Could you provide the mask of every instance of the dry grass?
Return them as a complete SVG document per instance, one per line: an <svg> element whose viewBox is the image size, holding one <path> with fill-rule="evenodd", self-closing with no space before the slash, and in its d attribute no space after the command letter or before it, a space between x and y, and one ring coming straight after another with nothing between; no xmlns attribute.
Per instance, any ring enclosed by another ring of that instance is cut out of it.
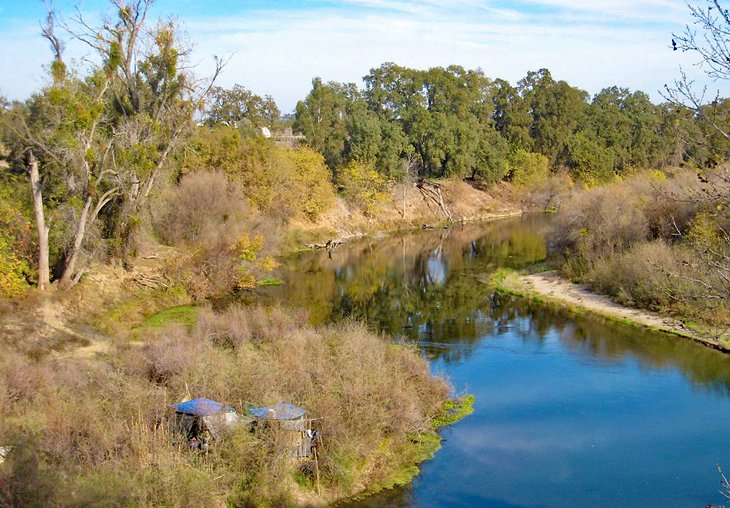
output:
<svg viewBox="0 0 730 508"><path fill-rule="evenodd" d="M624 181L574 194L562 207L551 236L559 258L558 262L564 275L578 281L591 283L596 290L609 294L622 304L685 316L716 324L727 321L728 297L721 297L722 269L716 269L711 260L705 260L707 247L695 240L702 229L703 238L715 238L716 221L704 229L697 228L697 220L710 205L700 181L694 173L684 170L674 170L668 178L664 173L652 172L640 173ZM720 220L714 214L712 221ZM718 250L727 248L723 243Z"/></svg>
<svg viewBox="0 0 730 508"><path fill-rule="evenodd" d="M173 439L158 423L165 406L189 396L203 396L231 403L242 410L249 404L270 404L285 400L307 407L319 420L324 438L320 464L324 490L341 495L383 479L406 465L409 436L430 429L430 421L440 411L449 385L430 374L428 366L414 349L394 345L355 322L313 330L305 324L305 317L281 308L232 308L220 314L204 308L193 331L177 325L149 332L145 347L118 345L109 358L90 361L48 358L39 362L19 353L3 351L0 362L0 445L11 444L16 448L0 470L0 504L25 506L116 505L162 506L221 505L226 498L232 506L284 505L290 493L295 466L281 450L281 437L266 431L236 434L216 447L206 458L171 446ZM301 474L308 474L308 464L301 464Z"/></svg>

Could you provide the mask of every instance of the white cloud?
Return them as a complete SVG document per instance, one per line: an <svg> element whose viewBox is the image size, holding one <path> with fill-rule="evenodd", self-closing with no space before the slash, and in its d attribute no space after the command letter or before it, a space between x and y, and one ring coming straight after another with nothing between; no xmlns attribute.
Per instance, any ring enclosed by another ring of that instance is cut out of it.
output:
<svg viewBox="0 0 730 508"><path fill-rule="evenodd" d="M548 67L555 77L594 93L613 84L647 91L655 100L661 100L657 90L677 77L680 63L696 77L702 76L690 55L670 51L671 31L680 31L689 17L685 5L674 0L615 0L611 2L588 0L526 0L532 7L518 9L508 2L473 0L348 0L341 2L332 1L318 8L285 10L273 8L229 16L212 16L187 19L182 8L179 14L195 46L194 61L199 62L199 73L210 72L212 56L233 56L220 81L224 87L239 83L260 94L272 94L285 112L308 93L312 77L360 83L363 75L386 60L417 68L458 64L470 68L481 67L487 75L517 81L529 70ZM36 35L4 33L0 33L0 62L17 72L0 76L0 89L12 97L23 97L40 85L41 67L49 53Z"/></svg>
<svg viewBox="0 0 730 508"><path fill-rule="evenodd" d="M420 6L426 10L419 16L403 16L402 11L412 4L403 1L373 0L348 0L352 3L370 6L371 10L350 12L333 9L304 12L263 11L239 18L197 20L188 25L199 55L214 53L222 48L235 55L222 79L224 84L241 83L259 93L271 93L286 111L308 92L312 76L320 76L326 80L359 82L370 68L388 61L419 68L456 63L471 68L480 67L491 77L503 77L515 82L529 70L548 67L554 76L593 93L613 84L647 91L655 100L660 100L658 90L677 76L680 63L692 71L692 57L670 50L671 29L663 25L659 28L635 23L589 23L574 11L560 18L558 14L539 16L507 12L469 19L457 12L451 16L436 16L434 10L448 3L444 0L432 0ZM602 6L595 2L580 0L578 9L595 12ZM629 10L629 1L620 1L608 9L617 15ZM553 6L573 4L570 0L533 0ZM638 11L646 13L662 0L642 2ZM480 3L463 0L458 5L474 6ZM667 16L667 9L656 15Z"/></svg>

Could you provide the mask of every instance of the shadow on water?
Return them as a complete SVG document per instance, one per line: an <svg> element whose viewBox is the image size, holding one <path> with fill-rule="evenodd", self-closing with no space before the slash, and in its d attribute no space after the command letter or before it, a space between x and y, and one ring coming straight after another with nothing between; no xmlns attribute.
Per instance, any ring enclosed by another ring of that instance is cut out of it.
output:
<svg viewBox="0 0 730 508"><path fill-rule="evenodd" d="M492 292L479 278L501 267L519 268L543 261L549 252L544 236L550 217L530 216L522 218L447 230L424 231L361 241L327 252L302 253L284 260L285 285L264 290L265 297L307 310L314 325L355 317L392 337L417 343L434 370L449 377L458 391L476 394L475 414L446 431L444 446L410 486L381 493L352 506L474 506L504 508L544 506L704 506L709 502L720 504L714 464L730 460L730 435L725 431L730 423L730 357L682 339L588 317L579 317L518 298Z"/></svg>

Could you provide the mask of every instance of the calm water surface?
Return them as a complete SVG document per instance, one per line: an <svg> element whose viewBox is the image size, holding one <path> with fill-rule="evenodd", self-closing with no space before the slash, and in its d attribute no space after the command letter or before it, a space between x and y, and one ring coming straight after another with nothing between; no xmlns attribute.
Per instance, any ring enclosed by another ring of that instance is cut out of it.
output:
<svg viewBox="0 0 730 508"><path fill-rule="evenodd" d="M448 376L458 393L476 394L475 414L442 432L445 443L434 459L423 464L422 472L410 486L373 496L355 506L571 507L604 506L704 507L709 503L722 504L715 464L722 463L730 471L730 357L682 340L588 318L576 318L513 298L491 293L479 279L501 267L521 267L544 260L547 250L543 232L547 218L531 217L457 229L432 231L375 239L341 247L329 255L325 252L300 254L288 260L285 286L270 289L271 296L308 309L314 322L321 323L353 316L366 320L374 328L417 342L435 372Z"/></svg>

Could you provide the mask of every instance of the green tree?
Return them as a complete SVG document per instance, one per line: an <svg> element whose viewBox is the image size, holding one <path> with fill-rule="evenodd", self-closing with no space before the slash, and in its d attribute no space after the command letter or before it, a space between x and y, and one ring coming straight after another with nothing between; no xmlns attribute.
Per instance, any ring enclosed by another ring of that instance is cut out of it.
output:
<svg viewBox="0 0 730 508"><path fill-rule="evenodd" d="M273 130L281 116L280 111L270 94L262 98L237 83L231 90L215 86L211 89L206 121L210 124L220 123L237 127L247 124L255 128L266 127Z"/></svg>
<svg viewBox="0 0 730 508"><path fill-rule="evenodd" d="M320 78L315 78L312 82L312 89L304 100L297 103L296 108L294 128L300 130L306 138L307 145L323 154L328 165L333 172L342 163L347 137L347 130L346 123L348 102L352 99L357 97L358 93L354 85L344 85L332 82L324 84Z"/></svg>
<svg viewBox="0 0 730 508"><path fill-rule="evenodd" d="M535 183L548 178L549 174L549 162L546 156L541 154L528 152L522 149L517 149L510 157L508 162L509 172L509 178L512 183L521 187L528 187Z"/></svg>
<svg viewBox="0 0 730 508"><path fill-rule="evenodd" d="M498 79L494 81L491 95L494 107L493 118L495 128L511 145L528 149L532 144L530 136L532 118L530 114L529 103L520 95L518 90L505 80Z"/></svg>
<svg viewBox="0 0 730 508"><path fill-rule="evenodd" d="M590 185L609 181L615 174L613 170L615 166L615 155L610 149L603 147L596 139L592 138L585 132L579 132L568 138L566 148L567 154L566 161L574 177L579 179Z"/></svg>
<svg viewBox="0 0 730 508"><path fill-rule="evenodd" d="M183 70L185 51L177 41L177 28L171 23L163 23L147 32L145 23L152 0L137 0L128 4L112 2L117 11L115 20L93 29L79 14L76 20L80 32L72 34L96 52L100 63L78 72L67 69L62 53L63 46L54 32L55 13L50 13L44 33L55 53L51 67L52 83L31 97L24 106L15 108L7 120L12 146L16 154L31 153L27 161L33 192L39 238L39 287L45 286L48 261L48 226L45 222L43 191L63 197L59 205L65 207L73 219L72 232L64 248L59 278L62 285L74 284L82 275L89 258L85 243L88 231L106 229L115 237L126 237L136 214L167 165L170 154L178 144L192 122L193 114L207 88L201 90L191 75ZM98 221L103 216L108 223L101 229ZM218 61L213 80L221 67ZM108 205L113 202L117 205L112 210Z"/></svg>
<svg viewBox="0 0 730 508"><path fill-rule="evenodd" d="M613 86L598 93L587 110L583 129L615 154L615 172L622 173L632 168L653 167L660 164L662 148L661 131L662 118L657 109L644 92L631 92L627 89Z"/></svg>
<svg viewBox="0 0 730 508"><path fill-rule="evenodd" d="M523 99L529 106L529 110L532 120L530 131L530 136L532 140L531 150L547 156L553 165L564 150L567 141L578 125L584 112L587 98L586 92L572 87L564 81L554 81L548 69L541 69L535 72L531 71L518 84L518 89Z"/></svg>
<svg viewBox="0 0 730 508"><path fill-rule="evenodd" d="M374 166L355 161L353 161L342 167L339 177L339 181L343 188L345 197L350 201L360 207L366 215L370 216L376 213L381 207L387 198L388 183L384 176L375 170Z"/></svg>

